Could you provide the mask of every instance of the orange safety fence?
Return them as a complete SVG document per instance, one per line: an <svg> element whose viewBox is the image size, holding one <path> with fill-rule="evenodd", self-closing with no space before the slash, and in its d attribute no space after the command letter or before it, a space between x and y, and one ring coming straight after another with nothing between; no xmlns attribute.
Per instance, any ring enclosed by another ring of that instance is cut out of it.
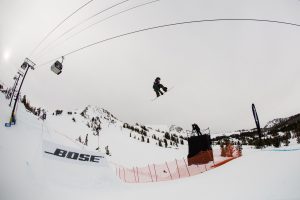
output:
<svg viewBox="0 0 300 200"><path fill-rule="evenodd" d="M196 175L207 171L220 166L242 155L234 153L232 157L224 157L220 156L220 151L214 150L215 155L213 160L205 164L196 164L188 165L188 158L177 159L163 163L159 164L148 164L147 166L139 167L134 167L130 168L121 166L117 164L112 164L115 166L116 174L122 181L129 183L142 183L153 182L166 181L183 178Z"/></svg>

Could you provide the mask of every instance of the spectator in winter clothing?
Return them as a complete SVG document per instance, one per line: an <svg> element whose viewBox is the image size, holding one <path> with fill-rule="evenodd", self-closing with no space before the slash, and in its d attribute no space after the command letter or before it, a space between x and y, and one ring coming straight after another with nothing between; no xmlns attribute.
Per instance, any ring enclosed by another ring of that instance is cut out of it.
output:
<svg viewBox="0 0 300 200"><path fill-rule="evenodd" d="M199 127L195 122L193 125L192 123L192 133L195 133L196 132L198 136L202 135L202 134Z"/></svg>
<svg viewBox="0 0 300 200"><path fill-rule="evenodd" d="M47 112L43 111L42 118L42 120L46 120L46 113Z"/></svg>
<svg viewBox="0 0 300 200"><path fill-rule="evenodd" d="M159 89L161 89L165 92L167 91L167 87L164 87L160 82L160 77L157 77L154 82L153 87L153 88L156 93L157 97L160 97L158 96L165 94Z"/></svg>

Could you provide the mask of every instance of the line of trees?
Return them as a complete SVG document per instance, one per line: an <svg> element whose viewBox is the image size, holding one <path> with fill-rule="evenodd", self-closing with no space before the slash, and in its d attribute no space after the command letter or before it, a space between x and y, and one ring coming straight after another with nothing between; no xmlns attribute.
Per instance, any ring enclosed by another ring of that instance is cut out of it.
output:
<svg viewBox="0 0 300 200"><path fill-rule="evenodd" d="M46 118L46 111L43 109L39 107L38 108L31 106L29 101L26 96L27 95L24 95L21 100L21 103L23 103L25 108L30 112L39 117L43 117L41 118L45 120Z"/></svg>

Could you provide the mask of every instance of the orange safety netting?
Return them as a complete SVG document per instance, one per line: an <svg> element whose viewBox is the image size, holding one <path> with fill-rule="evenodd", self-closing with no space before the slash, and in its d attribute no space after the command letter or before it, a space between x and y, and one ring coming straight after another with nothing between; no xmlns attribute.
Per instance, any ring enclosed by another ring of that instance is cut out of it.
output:
<svg viewBox="0 0 300 200"><path fill-rule="evenodd" d="M208 162L204 164L194 164L196 159L197 161L202 156L205 160L207 156L213 156L213 152L212 150L198 155L197 154L198 158L188 158L176 159L173 161L169 161L164 163L158 164L149 164L143 167L134 167L130 168L119 166L121 165L114 164L117 176L123 181L129 183L144 183L151 182L166 181L183 178L196 175L220 166L242 155L236 152L235 152L232 157L226 157L216 156ZM220 151L214 150L215 155L220 155ZM201 160L199 163L203 163Z"/></svg>

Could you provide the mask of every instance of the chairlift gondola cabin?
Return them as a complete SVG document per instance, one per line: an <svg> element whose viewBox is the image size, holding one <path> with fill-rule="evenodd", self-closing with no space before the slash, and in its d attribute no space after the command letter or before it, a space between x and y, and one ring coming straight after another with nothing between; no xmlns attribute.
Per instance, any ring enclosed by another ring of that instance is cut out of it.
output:
<svg viewBox="0 0 300 200"><path fill-rule="evenodd" d="M62 56L62 61L61 63L58 59L51 67L51 70L56 74L58 75L61 74L63 67L63 62L64 58Z"/></svg>

